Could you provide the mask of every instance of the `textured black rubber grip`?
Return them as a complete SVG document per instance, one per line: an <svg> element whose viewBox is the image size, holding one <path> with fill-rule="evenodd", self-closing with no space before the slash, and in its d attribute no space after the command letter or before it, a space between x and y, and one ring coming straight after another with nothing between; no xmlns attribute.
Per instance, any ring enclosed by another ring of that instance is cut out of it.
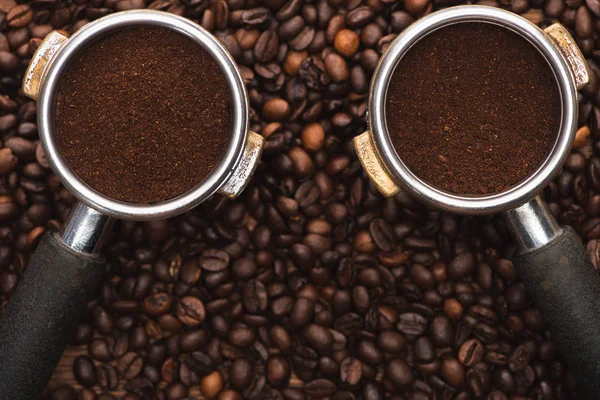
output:
<svg viewBox="0 0 600 400"><path fill-rule="evenodd" d="M39 399L68 343L87 302L88 298L99 283L105 271L105 262L102 257L83 254L76 252L62 244L53 232L44 236L25 271L22 279L8 303L5 313L0 319L0 400L35 400Z"/></svg>
<svg viewBox="0 0 600 400"><path fill-rule="evenodd" d="M577 382L579 398L588 399L600 399L600 276L590 261L581 242L572 228L566 226L562 234L540 249L518 255L514 262L520 276L553 337L557 341L563 358L572 372Z"/></svg>

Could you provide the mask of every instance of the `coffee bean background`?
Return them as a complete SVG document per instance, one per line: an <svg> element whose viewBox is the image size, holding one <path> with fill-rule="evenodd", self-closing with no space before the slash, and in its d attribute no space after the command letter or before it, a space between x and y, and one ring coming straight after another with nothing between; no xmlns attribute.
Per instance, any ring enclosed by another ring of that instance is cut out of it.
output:
<svg viewBox="0 0 600 400"><path fill-rule="evenodd" d="M144 8L163 10L190 18L212 32L224 43L239 64L250 97L251 127L267 139L262 163L241 198L233 201L218 197L172 220L146 223L119 222L105 251L110 269L86 311L45 397L52 400L174 399L202 397L221 400L254 399L453 399L526 400L574 399L576 385L510 261L516 249L500 217L464 218L429 210L404 194L385 200L368 181L354 154L351 139L366 130L366 100L370 78L379 58L394 37L419 17L457 2L450 0L213 0L36 0L22 4L0 1L0 313L12 294L43 232L61 227L74 199L51 172L38 141L35 103L23 96L20 86L25 67L43 37L54 28L72 33L90 21L117 11ZM484 0L480 3L512 10L543 28L558 20L572 30L592 70L593 82L580 95L580 117L575 146L562 171L543 193L560 223L573 225L583 239L595 266L600 262L600 87L599 0Z"/></svg>

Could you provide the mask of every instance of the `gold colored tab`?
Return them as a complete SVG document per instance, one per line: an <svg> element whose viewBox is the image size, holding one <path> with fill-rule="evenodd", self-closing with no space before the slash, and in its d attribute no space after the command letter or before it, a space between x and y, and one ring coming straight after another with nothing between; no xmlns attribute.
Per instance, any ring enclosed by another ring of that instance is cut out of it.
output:
<svg viewBox="0 0 600 400"><path fill-rule="evenodd" d="M565 27L558 23L555 23L544 30L546 34L550 36L553 41L564 56L570 68L571 73L575 81L578 90L586 86L590 81L590 74L587 63L575 41Z"/></svg>
<svg viewBox="0 0 600 400"><path fill-rule="evenodd" d="M61 47L65 44L68 39L67 37L57 31L53 31L47 35L36 51L28 67L23 80L23 89L25 94L32 99L37 100L40 88L43 81L46 68L49 63Z"/></svg>
<svg viewBox="0 0 600 400"><path fill-rule="evenodd" d="M354 146L359 159L368 176L382 194L387 198L392 197L401 191L400 187L389 174L380 159L369 131L368 131L354 138Z"/></svg>

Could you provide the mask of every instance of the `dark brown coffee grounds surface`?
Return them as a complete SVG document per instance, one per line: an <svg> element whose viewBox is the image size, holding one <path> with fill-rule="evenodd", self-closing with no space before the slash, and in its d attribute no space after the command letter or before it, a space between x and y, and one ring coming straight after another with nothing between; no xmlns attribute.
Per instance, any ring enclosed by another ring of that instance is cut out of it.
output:
<svg viewBox="0 0 600 400"><path fill-rule="evenodd" d="M70 166L90 187L111 198L132 203L155 203L181 195L199 184L218 164L228 142L230 130L230 93L226 82L215 61L196 43L181 34L162 28L145 28L139 27L115 33L93 43L79 54L61 80L55 114L55 130L61 150Z"/></svg>
<svg viewBox="0 0 600 400"><path fill-rule="evenodd" d="M559 129L561 109L558 87L549 65L531 44L513 32L495 25L483 23L461 23L442 28L424 37L407 52L394 71L388 90L386 106L386 116L389 135L399 156L411 171L426 182L447 192L478 195L502 192L526 178L541 162L553 144Z"/></svg>

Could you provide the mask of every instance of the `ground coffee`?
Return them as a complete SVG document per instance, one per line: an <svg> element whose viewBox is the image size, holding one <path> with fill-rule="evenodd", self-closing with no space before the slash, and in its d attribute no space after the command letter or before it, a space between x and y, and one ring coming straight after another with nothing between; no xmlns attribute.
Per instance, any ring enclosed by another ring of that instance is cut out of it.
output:
<svg viewBox="0 0 600 400"><path fill-rule="evenodd" d="M461 23L442 28L421 39L403 58L396 69L389 85L386 107L387 127L397 153L410 170L425 181L448 192L463 194L487 194L501 192L523 180L539 165L555 140L559 128L561 109L558 87L549 65L531 44L513 32L495 25L483 23Z"/></svg>
<svg viewBox="0 0 600 400"><path fill-rule="evenodd" d="M183 35L164 28L144 28L140 27L118 32L94 42L75 59L61 81L56 108L55 130L62 153L73 170L90 186L105 195L118 200L135 203L155 203L183 194L199 184L218 163L228 142L230 130L230 93L224 77L213 59L196 43Z"/></svg>

